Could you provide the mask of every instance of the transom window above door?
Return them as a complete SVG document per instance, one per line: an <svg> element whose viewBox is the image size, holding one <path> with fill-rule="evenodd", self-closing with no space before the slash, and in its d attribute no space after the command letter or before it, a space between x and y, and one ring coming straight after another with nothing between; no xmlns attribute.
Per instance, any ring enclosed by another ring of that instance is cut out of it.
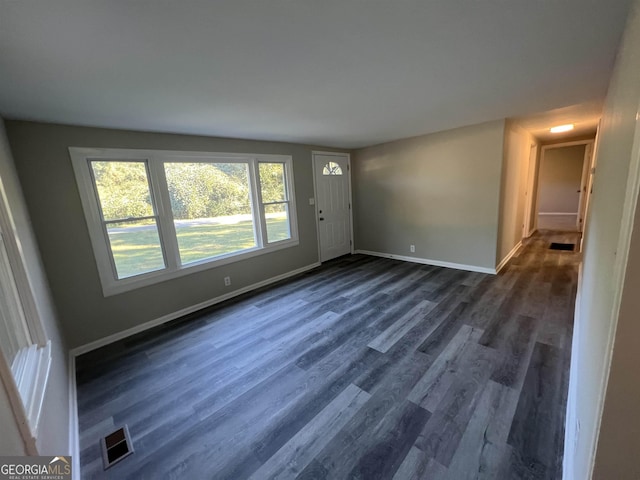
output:
<svg viewBox="0 0 640 480"><path fill-rule="evenodd" d="M292 157L276 155L257 155L77 148L71 147L70 152L105 296L111 295L186 274L298 244L293 187Z"/></svg>
<svg viewBox="0 0 640 480"><path fill-rule="evenodd" d="M334 162L329 162L324 166L323 171L323 175L343 175L342 169L339 164L338 164Z"/></svg>

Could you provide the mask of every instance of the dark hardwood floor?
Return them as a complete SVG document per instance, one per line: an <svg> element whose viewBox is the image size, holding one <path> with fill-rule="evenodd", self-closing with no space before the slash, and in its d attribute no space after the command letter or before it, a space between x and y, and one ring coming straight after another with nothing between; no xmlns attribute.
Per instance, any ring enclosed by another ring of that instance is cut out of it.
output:
<svg viewBox="0 0 640 480"><path fill-rule="evenodd" d="M578 234L543 232L531 238L498 277L359 255L334 260L313 271L79 357L77 363L82 478L143 479L454 479L560 479L572 327L579 254L548 249L550 242L578 242ZM136 452L105 472L102 467L99 438L127 423Z"/></svg>

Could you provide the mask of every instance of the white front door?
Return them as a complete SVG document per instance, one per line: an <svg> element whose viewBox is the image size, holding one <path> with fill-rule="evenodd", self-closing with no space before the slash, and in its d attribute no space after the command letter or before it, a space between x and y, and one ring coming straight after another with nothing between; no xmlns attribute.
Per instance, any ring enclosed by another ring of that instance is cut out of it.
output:
<svg viewBox="0 0 640 480"><path fill-rule="evenodd" d="M351 252L351 228L349 162L348 156L337 154L314 153L313 158L316 189L316 210L318 222L320 249L320 260L323 262Z"/></svg>

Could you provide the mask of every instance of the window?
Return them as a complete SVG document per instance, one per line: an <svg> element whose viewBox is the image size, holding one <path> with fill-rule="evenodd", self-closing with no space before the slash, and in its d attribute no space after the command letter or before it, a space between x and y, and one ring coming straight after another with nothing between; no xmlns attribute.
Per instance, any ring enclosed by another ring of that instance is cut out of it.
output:
<svg viewBox="0 0 640 480"><path fill-rule="evenodd" d="M110 295L237 260L292 246L298 244L293 190L291 157L275 155L249 155L73 148L70 152L105 296Z"/></svg>
<svg viewBox="0 0 640 480"><path fill-rule="evenodd" d="M290 239L291 233L289 226L289 205L290 203L286 186L286 173L283 163L268 163L260 162L259 166L260 180L261 202L264 214L266 224L267 242L270 243Z"/></svg>
<svg viewBox="0 0 640 480"><path fill-rule="evenodd" d="M256 247L258 243L256 237L254 218L252 213L248 163L208 163L190 162L188 163L165 163L164 168L167 181L173 220L181 263L184 265L195 262Z"/></svg>
<svg viewBox="0 0 640 480"><path fill-rule="evenodd" d="M102 226L108 240L116 276L120 279L166 268L160 240L157 216L149 185L146 161L90 161L95 186L100 209Z"/></svg>
<svg viewBox="0 0 640 480"><path fill-rule="evenodd" d="M324 166L323 171L323 175L342 175L343 173L341 168L340 165L334 162L329 162Z"/></svg>

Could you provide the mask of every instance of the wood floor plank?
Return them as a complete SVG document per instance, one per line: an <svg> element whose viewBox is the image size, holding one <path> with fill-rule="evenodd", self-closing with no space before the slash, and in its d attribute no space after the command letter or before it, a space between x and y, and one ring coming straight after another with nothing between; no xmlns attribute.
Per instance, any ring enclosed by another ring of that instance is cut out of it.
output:
<svg viewBox="0 0 640 480"><path fill-rule="evenodd" d="M372 436L368 439L369 445L359 458L346 477L350 478L371 479L371 480L392 478L411 448L413 443L431 414L410 402L406 401L388 413L372 432Z"/></svg>
<svg viewBox="0 0 640 480"><path fill-rule="evenodd" d="M380 355L372 349L361 350L356 355L346 360L339 356L333 357L327 362L316 365L310 374L327 379L325 381L309 388L307 394L281 416L278 422L266 429L252 440L252 447L256 454L262 461L266 461L294 434L301 429L356 378Z"/></svg>
<svg viewBox="0 0 640 480"><path fill-rule="evenodd" d="M325 480L329 478L329 474L327 470L321 463L314 459L300 474L295 477L296 480Z"/></svg>
<svg viewBox="0 0 640 480"><path fill-rule="evenodd" d="M497 347L501 354L502 359L500 364L492 374L491 379L506 386L511 387L518 388L524 378L534 344L538 323L534 318L518 315L506 323L510 330L502 339L502 343Z"/></svg>
<svg viewBox="0 0 640 480"><path fill-rule="evenodd" d="M417 383L409 394L407 398L411 401L429 411L434 412L451 385L455 378L456 369L453 366L464 353L468 345L475 342L482 335L482 331L463 324L456 334L436 358L433 364L421 379Z"/></svg>
<svg viewBox="0 0 640 480"><path fill-rule="evenodd" d="M561 381L561 357L560 352L557 348L540 343L536 343L522 390L508 439L508 444L513 447L514 457L520 459L524 464L541 465L542 470L548 471L554 469L559 439L557 433L561 426L557 424Z"/></svg>
<svg viewBox="0 0 640 480"><path fill-rule="evenodd" d="M469 480L478 478L493 479L504 478L503 474L506 451L502 448L508 435L511 422L515 410L512 406L517 397L517 392L513 389L489 380L484 390L477 406L461 439L460 444L453 457L447 473L447 478L453 480Z"/></svg>
<svg viewBox="0 0 640 480"><path fill-rule="evenodd" d="M417 305L404 315L367 345L371 348L373 348L384 354L407 333L416 325L423 320L426 315L434 309L437 303L424 300Z"/></svg>
<svg viewBox="0 0 640 480"><path fill-rule="evenodd" d="M449 387L438 403L430 420L416 442L416 446L427 453L441 464L448 467L457 451L464 432L479 403L490 376L494 368L496 359L495 353L490 349L474 343L469 343L459 361L459 370L454 372Z"/></svg>
<svg viewBox="0 0 640 480"><path fill-rule="evenodd" d="M393 478L393 480L418 480L422 479L437 480L446 478L447 473L447 469L432 458L414 446L406 456Z"/></svg>
<svg viewBox="0 0 640 480"><path fill-rule="evenodd" d="M420 352L427 354L433 357L437 357L456 334L462 326L465 318L465 313L469 307L469 303L457 301L455 306L437 326L418 348ZM460 296L456 298L460 301ZM464 291L466 294L466 286Z"/></svg>
<svg viewBox="0 0 640 480"><path fill-rule="evenodd" d="M408 402L404 401L408 392L423 372L419 365L411 363L382 385L373 394L369 400L357 414L350 420L317 457L329 473L329 478L347 478L354 468L358 467L358 462L374 445L374 440L385 443L385 438L395 429L408 427L401 420L405 411L410 416L417 415L415 421L419 424L428 418L429 413ZM407 453L413 442L413 438L408 442ZM396 458L395 450L389 454ZM401 458L395 468L400 466ZM414 434L419 434L419 428Z"/></svg>
<svg viewBox="0 0 640 480"><path fill-rule="evenodd" d="M448 467L458 447L464 431L482 392L482 386L473 381L459 378L454 378L452 383L445 396L440 403L441 407L435 411L425 426L416 442L416 446L443 465Z"/></svg>
<svg viewBox="0 0 640 480"><path fill-rule="evenodd" d="M351 383L331 403L309 422L280 449L265 462L250 478L254 480L280 479L291 478L301 473L306 467L331 439L335 433L341 429L371 396Z"/></svg>

